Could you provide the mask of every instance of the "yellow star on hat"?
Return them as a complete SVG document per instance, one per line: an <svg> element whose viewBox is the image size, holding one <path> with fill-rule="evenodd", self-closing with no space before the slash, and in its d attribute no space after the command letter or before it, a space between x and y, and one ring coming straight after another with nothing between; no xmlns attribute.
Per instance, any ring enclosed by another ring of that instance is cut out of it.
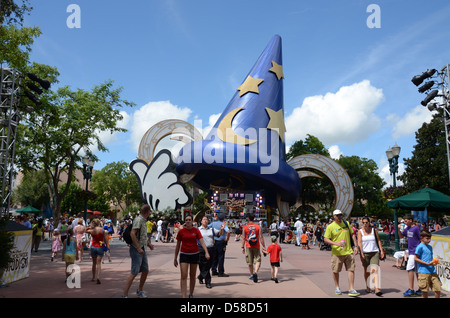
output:
<svg viewBox="0 0 450 318"><path fill-rule="evenodd" d="M247 93L249 92L253 92L259 94L259 90L258 86L265 80L262 79L254 78L250 76L248 76L244 82L244 83L239 86L237 90L241 91L240 92L240 97L241 97Z"/></svg>
<svg viewBox="0 0 450 318"><path fill-rule="evenodd" d="M284 119L283 110L281 109L277 111L275 111L271 109L266 107L266 110L270 118L270 120L267 126L268 129L272 129L277 130L280 137L283 142L284 142L284 137L286 130Z"/></svg>
<svg viewBox="0 0 450 318"><path fill-rule="evenodd" d="M279 64L278 64L274 61L272 61L272 68L269 69L269 71L274 72L277 77L279 81L282 78L284 78L283 70L283 66Z"/></svg>

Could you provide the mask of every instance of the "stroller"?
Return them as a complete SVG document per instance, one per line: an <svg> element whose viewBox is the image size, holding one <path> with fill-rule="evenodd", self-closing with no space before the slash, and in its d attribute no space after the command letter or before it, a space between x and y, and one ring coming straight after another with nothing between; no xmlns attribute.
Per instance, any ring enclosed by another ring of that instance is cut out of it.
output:
<svg viewBox="0 0 450 318"><path fill-rule="evenodd" d="M331 251L332 249L331 245L330 245L326 243L325 242L323 239L323 234L321 238L321 243L320 250L322 250Z"/></svg>
<svg viewBox="0 0 450 318"><path fill-rule="evenodd" d="M288 243L289 244L294 243L295 245L296 241L296 236L295 232L291 230L287 230L287 234L285 239L284 242L284 243Z"/></svg>

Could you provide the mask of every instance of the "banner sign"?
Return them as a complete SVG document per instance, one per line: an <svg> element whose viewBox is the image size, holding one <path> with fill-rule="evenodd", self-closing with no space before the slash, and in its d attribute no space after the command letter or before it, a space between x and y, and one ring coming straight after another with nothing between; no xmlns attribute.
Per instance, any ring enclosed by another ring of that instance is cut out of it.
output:
<svg viewBox="0 0 450 318"><path fill-rule="evenodd" d="M26 231L11 231L14 235L14 246L11 251L11 255L12 261L8 265L1 275L0 280L0 284L7 284L29 277L30 264L31 256L32 234L31 229Z"/></svg>
<svg viewBox="0 0 450 318"><path fill-rule="evenodd" d="M433 249L433 256L439 260L439 264L436 265L436 270L442 285L441 289L450 292L450 236L444 236L432 235L432 239L430 243Z"/></svg>

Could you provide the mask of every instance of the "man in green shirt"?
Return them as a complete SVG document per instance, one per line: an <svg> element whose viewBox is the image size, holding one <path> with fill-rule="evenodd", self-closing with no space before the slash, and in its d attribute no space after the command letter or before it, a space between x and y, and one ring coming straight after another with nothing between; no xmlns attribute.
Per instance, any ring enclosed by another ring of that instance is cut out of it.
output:
<svg viewBox="0 0 450 318"><path fill-rule="evenodd" d="M129 250L131 259L131 272L128 278L124 289L124 293L123 297L127 298L129 289L130 288L135 277L140 273L141 273L137 295L140 298L147 298L147 296L143 290L143 288L149 272L148 260L145 248L147 245L152 251L154 247L151 243L150 239L147 236L147 218L149 217L151 210L149 205L147 203L141 207L140 214L133 220L132 227L130 235L133 243L129 246Z"/></svg>
<svg viewBox="0 0 450 318"><path fill-rule="evenodd" d="M333 213L334 221L326 229L324 236L324 242L332 246L332 254L331 265L336 289L335 294L340 295L341 293L339 283L339 274L342 268L344 264L348 274L349 290L348 295L355 297L360 295L354 288L354 274L355 266L353 254L357 255L358 253L356 237L351 227L343 218L343 213L339 210L335 210ZM354 246L352 249L351 240L353 240Z"/></svg>

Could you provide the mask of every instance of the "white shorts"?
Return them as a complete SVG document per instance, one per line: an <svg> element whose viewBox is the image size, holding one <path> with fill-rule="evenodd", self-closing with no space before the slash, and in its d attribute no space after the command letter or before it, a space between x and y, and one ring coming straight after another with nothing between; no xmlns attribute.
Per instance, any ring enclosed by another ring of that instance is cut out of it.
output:
<svg viewBox="0 0 450 318"><path fill-rule="evenodd" d="M405 256L405 252L403 251L399 251L395 252L393 256L395 257L393 258L399 259L404 257Z"/></svg>
<svg viewBox="0 0 450 318"><path fill-rule="evenodd" d="M415 259L415 255L410 255L409 254L407 263L406 268L407 271L413 271L417 272L418 266L416 264Z"/></svg>

